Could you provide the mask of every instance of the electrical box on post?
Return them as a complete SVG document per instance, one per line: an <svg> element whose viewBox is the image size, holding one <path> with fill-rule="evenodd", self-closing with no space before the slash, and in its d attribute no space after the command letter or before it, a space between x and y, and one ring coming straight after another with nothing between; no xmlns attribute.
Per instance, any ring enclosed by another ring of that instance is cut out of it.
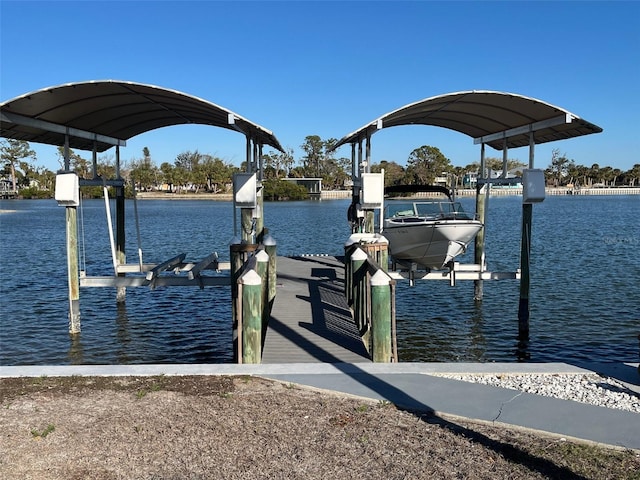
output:
<svg viewBox="0 0 640 480"><path fill-rule="evenodd" d="M234 194L234 199L236 207L243 208L257 208L257 176L255 173L251 174L247 173L234 174L233 180Z"/></svg>
<svg viewBox="0 0 640 480"><path fill-rule="evenodd" d="M360 205L365 209L371 209L382 208L384 200L384 173L362 173L361 180Z"/></svg>
<svg viewBox="0 0 640 480"><path fill-rule="evenodd" d="M544 171L539 169L525 169L523 172L523 203L541 203L545 198L545 182Z"/></svg>
<svg viewBox="0 0 640 480"><path fill-rule="evenodd" d="M59 206L72 207L77 207L79 204L79 181L76 173L71 172L69 173L60 173L56 175L56 179L55 192L54 196Z"/></svg>

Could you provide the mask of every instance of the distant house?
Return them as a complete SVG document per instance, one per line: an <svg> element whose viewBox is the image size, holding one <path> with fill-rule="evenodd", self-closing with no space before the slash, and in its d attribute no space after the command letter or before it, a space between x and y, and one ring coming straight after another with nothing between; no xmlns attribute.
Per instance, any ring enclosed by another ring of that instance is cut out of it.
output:
<svg viewBox="0 0 640 480"><path fill-rule="evenodd" d="M502 183L498 182L492 183L492 187L503 188L522 188L522 184L520 180L516 182L512 180L513 181ZM506 179L516 179L521 180L521 174L522 168L518 168L507 171ZM493 179L497 179L502 177L502 171L490 171L490 177Z"/></svg>
<svg viewBox="0 0 640 480"><path fill-rule="evenodd" d="M449 178L445 171L440 176L436 176L434 180L434 184L437 185L447 187L448 185Z"/></svg>
<svg viewBox="0 0 640 480"><path fill-rule="evenodd" d="M310 195L320 195L322 191L322 178L301 177L303 178L283 178L282 180L288 181L305 187Z"/></svg>
<svg viewBox="0 0 640 480"><path fill-rule="evenodd" d="M478 178L478 172L469 172L464 175L462 180L463 188L474 188L477 186ZM492 187L505 188L521 188L522 186L521 182L516 182L510 181L503 184L499 182L492 182ZM513 169L507 172L507 179L521 178L521 169ZM489 175L491 179L499 179L502 175L502 171L496 171L490 170Z"/></svg>
<svg viewBox="0 0 640 480"><path fill-rule="evenodd" d="M17 195L17 191L13 190L13 182L10 180L2 178L4 179L0 179L0 198L6 198L13 197Z"/></svg>
<svg viewBox="0 0 640 480"><path fill-rule="evenodd" d="M478 173L476 172L467 172L463 177L462 182L463 188L475 188L477 184Z"/></svg>

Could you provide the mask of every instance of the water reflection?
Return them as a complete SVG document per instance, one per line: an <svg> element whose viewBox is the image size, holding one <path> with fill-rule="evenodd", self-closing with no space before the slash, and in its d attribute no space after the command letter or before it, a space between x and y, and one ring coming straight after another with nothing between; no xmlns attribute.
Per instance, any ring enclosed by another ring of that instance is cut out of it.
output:
<svg viewBox="0 0 640 480"><path fill-rule="evenodd" d="M128 319L126 304L123 302L117 302L116 319L116 340L118 348L117 349L117 361L121 364L126 364L130 363L130 357L128 353L129 347L132 341L129 326L129 317Z"/></svg>
<svg viewBox="0 0 640 480"><path fill-rule="evenodd" d="M482 307L482 303L474 300L473 308L470 320L470 342L469 353L472 359L479 361L484 360L487 349L487 344L484 329L485 328Z"/></svg>
<svg viewBox="0 0 640 480"><path fill-rule="evenodd" d="M69 337L70 340L69 345L68 358L71 365L80 365L84 364L84 347L81 338L81 334L70 334Z"/></svg>
<svg viewBox="0 0 640 480"><path fill-rule="evenodd" d="M515 352L515 356L518 362L525 362L531 360L530 342L528 336L525 338L518 337Z"/></svg>

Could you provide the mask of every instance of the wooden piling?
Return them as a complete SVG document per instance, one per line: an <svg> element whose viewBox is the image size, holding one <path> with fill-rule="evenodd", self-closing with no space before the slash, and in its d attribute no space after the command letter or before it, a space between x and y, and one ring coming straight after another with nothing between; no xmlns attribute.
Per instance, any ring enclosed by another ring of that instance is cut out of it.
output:
<svg viewBox="0 0 640 480"><path fill-rule="evenodd" d="M533 205L529 203L524 203L522 210L522 229L521 252L520 266L521 272L518 317L519 340L528 340L529 336L529 322L530 316L529 301L530 279L530 256L531 238L532 216Z"/></svg>
<svg viewBox="0 0 640 480"><path fill-rule="evenodd" d="M390 278L383 271L379 270L371 277L370 283L371 285L371 320L372 360L375 362L387 363L391 361L392 357L391 326L391 299Z"/></svg>
<svg viewBox="0 0 640 480"><path fill-rule="evenodd" d="M367 317L368 299L366 294L367 270L366 262L367 258L367 254L363 250L358 247L354 251L351 256L352 294L352 309L354 314L354 318L362 339L367 350L369 350L369 339L370 335L369 328L367 321Z"/></svg>
<svg viewBox="0 0 640 480"><path fill-rule="evenodd" d="M125 190L123 185L115 187L116 195L116 235L117 261L118 265L126 265L126 260L125 245L126 241L125 236ZM126 300L126 287L117 287L116 294L116 303L124 303ZM124 277L124 272L117 275Z"/></svg>
<svg viewBox="0 0 640 480"><path fill-rule="evenodd" d="M485 245L486 217L486 208L488 200L490 184L488 183L477 187L476 204L476 211L479 221L483 223L483 228L478 233L475 238L474 249L474 263L480 265L481 271L484 271L486 266L484 246ZM483 280L474 280L474 300L479 301L483 300Z"/></svg>
<svg viewBox="0 0 640 480"><path fill-rule="evenodd" d="M351 259L351 256L355 249L356 248L350 239L344 246L345 258L344 257L345 268L344 277L345 275L344 287L344 291L345 297L349 306L351 306L353 302L353 275L352 271L353 267Z"/></svg>
<svg viewBox="0 0 640 480"><path fill-rule="evenodd" d="M261 344L263 343L266 335L270 312L268 306L269 274L268 269L270 259L265 250L259 250L256 254L256 272L260 277L262 289L261 292Z"/></svg>
<svg viewBox="0 0 640 480"><path fill-rule="evenodd" d="M69 333L73 335L80 333L81 329L79 295L78 239L77 224L77 208L73 206L65 207L66 227L66 242L69 298L69 312L68 316L69 322Z"/></svg>
<svg viewBox="0 0 640 480"><path fill-rule="evenodd" d="M257 189L257 198L256 214L255 243L262 244L265 235L264 228L264 209L263 188L259 182Z"/></svg>
<svg viewBox="0 0 640 480"><path fill-rule="evenodd" d="M276 296L277 272L277 242L271 235L267 234L263 240L263 244L266 252L269 256L269 263L268 270L269 274L268 285L268 300L270 307Z"/></svg>
<svg viewBox="0 0 640 480"><path fill-rule="evenodd" d="M531 237L533 206L531 203L523 203L522 210L521 254L520 259L521 276L520 281L520 288L518 312L518 327L519 333L518 338L521 342L525 342L529 340L529 324L530 316L529 301L530 279L530 259ZM529 169L534 169L535 141L533 132L530 132L529 145Z"/></svg>
<svg viewBox="0 0 640 480"><path fill-rule="evenodd" d="M476 185L476 213L479 221L483 223L483 227L477 234L474 241L474 263L479 266L482 272L485 267L485 254L484 250L485 234L486 200L488 196L490 185L489 183ZM480 164L478 180L487 179L487 175L485 158L485 144L481 143L481 149ZM474 301L481 301L483 297L483 280L474 280Z"/></svg>
<svg viewBox="0 0 640 480"><path fill-rule="evenodd" d="M249 270L241 277L242 289L242 362L247 363L256 364L261 363L262 345L262 327L261 323L262 313L262 284L260 276L255 270Z"/></svg>
<svg viewBox="0 0 640 480"><path fill-rule="evenodd" d="M382 236L378 241L380 242L379 254L378 263L380 267L381 267L383 271L388 272L389 265L389 261L388 240Z"/></svg>
<svg viewBox="0 0 640 480"><path fill-rule="evenodd" d="M240 243L239 239L234 238L230 246L230 277L231 291L232 313L232 327L233 359L234 363L242 363L242 341L243 330L242 323L242 290L239 285L240 279L250 254L257 250L258 245L252 244Z"/></svg>
<svg viewBox="0 0 640 480"><path fill-rule="evenodd" d="M253 244L255 241L255 233L253 230L253 208L241 208L241 223L242 237L242 241L249 244Z"/></svg>
<svg viewBox="0 0 640 480"><path fill-rule="evenodd" d="M366 210L365 213L365 219L364 232L367 233L374 233L375 231L375 215L373 210Z"/></svg>
<svg viewBox="0 0 640 480"><path fill-rule="evenodd" d="M234 363L238 363L240 356L239 339L238 310L238 280L241 273L244 261L242 245L238 243L232 243L230 246L230 280L231 292L232 314L232 331L233 353L233 359Z"/></svg>

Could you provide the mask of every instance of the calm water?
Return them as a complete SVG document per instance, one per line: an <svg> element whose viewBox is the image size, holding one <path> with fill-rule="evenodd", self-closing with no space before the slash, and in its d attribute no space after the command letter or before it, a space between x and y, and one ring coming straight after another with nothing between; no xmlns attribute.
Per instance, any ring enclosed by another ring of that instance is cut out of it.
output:
<svg viewBox="0 0 640 480"><path fill-rule="evenodd" d="M531 361L638 361L638 335L640 331L640 196L611 197L550 197L534 208L532 253L531 308L531 337L528 346L517 345L518 281L485 282L485 297L481 304L473 302L473 283L419 282L412 288L405 282L398 283L397 304L398 343L401 361L517 361L524 352ZM67 332L67 298L64 223L64 209L52 201L0 201L0 209L12 212L0 214L0 237L2 256L0 358L1 365L36 364L188 363L222 363L231 361L230 295L228 287L198 288L129 288L125 307L116 305L112 288L81 288L82 334L72 342ZM138 203L144 262L159 262L185 251L188 260L198 260L217 250L222 260L228 260L228 244L233 235L232 206L230 202L188 201L142 201ZM268 203L265 207L265 223L278 242L279 255L316 254L341 255L348 232L346 217L347 199L317 202ZM486 252L490 270L511 271L519 267L521 204L520 197L493 197L489 205ZM80 261L88 275L108 275L112 272L104 202L86 200L79 212L83 242ZM137 243L132 201L128 203L127 248L129 263L136 262ZM474 210L472 199L461 199L468 210Z"/></svg>

